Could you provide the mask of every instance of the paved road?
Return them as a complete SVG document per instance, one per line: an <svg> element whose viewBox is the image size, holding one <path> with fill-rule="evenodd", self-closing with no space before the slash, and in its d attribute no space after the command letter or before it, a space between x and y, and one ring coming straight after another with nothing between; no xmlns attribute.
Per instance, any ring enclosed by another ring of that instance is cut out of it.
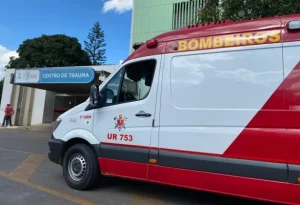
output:
<svg viewBox="0 0 300 205"><path fill-rule="evenodd" d="M225 205L232 204L255 205L266 204L202 192L188 190L138 182L120 179L108 179L106 183L93 190L80 192L70 189L66 184L63 178L61 167L50 162L46 156L48 149L47 142L50 136L46 133L36 132L30 132L22 130L12 130L0 129L0 205L46 205L50 204L63 205L71 205L75 204L86 205L179 205Z"/></svg>

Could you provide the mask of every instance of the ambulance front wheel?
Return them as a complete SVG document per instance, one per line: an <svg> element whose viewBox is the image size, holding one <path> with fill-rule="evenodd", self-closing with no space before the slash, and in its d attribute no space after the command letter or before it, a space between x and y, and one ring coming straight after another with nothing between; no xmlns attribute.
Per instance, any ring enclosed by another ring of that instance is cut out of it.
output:
<svg viewBox="0 0 300 205"><path fill-rule="evenodd" d="M92 188L98 180L100 175L100 172L97 158L92 149L88 145L84 144L77 144L70 147L67 151L64 156L63 163L63 175L68 185L72 188L78 190L84 190Z"/></svg>

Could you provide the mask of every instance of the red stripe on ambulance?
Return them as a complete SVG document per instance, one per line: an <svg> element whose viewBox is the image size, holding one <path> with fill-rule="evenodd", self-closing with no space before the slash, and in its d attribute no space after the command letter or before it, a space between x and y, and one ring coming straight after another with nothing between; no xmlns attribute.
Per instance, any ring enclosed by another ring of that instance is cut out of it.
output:
<svg viewBox="0 0 300 205"><path fill-rule="evenodd" d="M237 138L225 152L223 156L243 158L274 162L286 162L296 164L300 164L299 152L300 142L300 132L298 128L300 127L300 110L293 110L293 106L300 105L300 86L296 86L300 81L300 61L296 66L276 90L271 96L262 108L254 117Z"/></svg>

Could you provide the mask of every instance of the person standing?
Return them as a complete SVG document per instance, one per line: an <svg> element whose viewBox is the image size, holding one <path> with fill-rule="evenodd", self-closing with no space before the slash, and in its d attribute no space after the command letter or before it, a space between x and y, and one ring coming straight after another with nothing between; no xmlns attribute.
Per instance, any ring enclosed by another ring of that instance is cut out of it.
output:
<svg viewBox="0 0 300 205"><path fill-rule="evenodd" d="M8 126L8 122L10 126L12 126L11 119L11 118L14 113L14 110L10 104L7 104L7 105L4 112L5 112L5 114L2 125L3 127L4 125Z"/></svg>

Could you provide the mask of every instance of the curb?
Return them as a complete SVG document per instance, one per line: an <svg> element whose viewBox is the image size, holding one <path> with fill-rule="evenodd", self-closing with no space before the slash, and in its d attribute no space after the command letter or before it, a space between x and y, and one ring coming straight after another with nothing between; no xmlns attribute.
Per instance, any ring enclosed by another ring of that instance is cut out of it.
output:
<svg viewBox="0 0 300 205"><path fill-rule="evenodd" d="M5 127L1 127L0 125L0 133L2 129L3 130L8 131L10 130L13 131L15 130L16 131L17 130L31 132L35 132L48 133L52 133L52 126L48 125L50 126L15 126L9 127L11 126Z"/></svg>
<svg viewBox="0 0 300 205"><path fill-rule="evenodd" d="M9 127L11 126L4 127L0 126L0 129L7 129L5 130L10 129L20 129L20 127L16 126Z"/></svg>

